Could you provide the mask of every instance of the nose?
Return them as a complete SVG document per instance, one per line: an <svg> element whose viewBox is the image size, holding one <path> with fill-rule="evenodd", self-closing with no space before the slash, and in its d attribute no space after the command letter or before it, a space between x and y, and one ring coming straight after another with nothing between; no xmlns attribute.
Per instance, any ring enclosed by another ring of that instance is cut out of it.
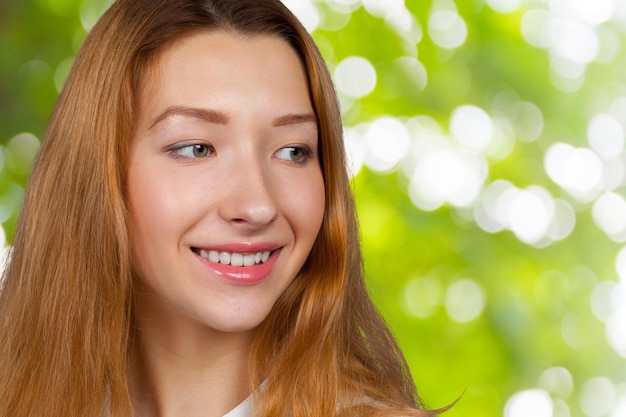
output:
<svg viewBox="0 0 626 417"><path fill-rule="evenodd" d="M267 168L254 157L236 159L228 170L225 180L222 186L224 190L224 198L220 207L220 216L225 220L241 228L256 229L262 228L272 223L277 219L279 210L273 190L273 184Z"/></svg>

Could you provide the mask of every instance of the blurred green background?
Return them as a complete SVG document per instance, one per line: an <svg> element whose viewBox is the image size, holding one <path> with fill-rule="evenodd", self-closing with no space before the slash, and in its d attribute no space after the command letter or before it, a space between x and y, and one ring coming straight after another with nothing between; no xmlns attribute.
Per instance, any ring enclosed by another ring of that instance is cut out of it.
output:
<svg viewBox="0 0 626 417"><path fill-rule="evenodd" d="M443 406L464 395L447 416L524 417L626 417L626 226L624 133L626 129L626 0L284 0L312 32L331 68L341 100L359 213L368 282L374 298L396 334L410 364L420 393L431 407ZM32 160L70 65L88 30L108 5L108 0L1 0L0 11L0 221L9 246Z"/></svg>

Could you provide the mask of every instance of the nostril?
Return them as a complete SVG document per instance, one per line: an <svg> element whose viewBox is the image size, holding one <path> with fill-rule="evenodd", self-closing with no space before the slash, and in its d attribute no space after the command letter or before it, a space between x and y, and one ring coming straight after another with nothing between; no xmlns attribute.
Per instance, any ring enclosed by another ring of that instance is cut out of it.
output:
<svg viewBox="0 0 626 417"><path fill-rule="evenodd" d="M238 225L243 225L241 226L248 225L252 226L257 225L259 226L264 225L268 225L272 223L276 220L277 216L273 216L272 218L266 219L255 219L235 218L230 220L231 224Z"/></svg>
<svg viewBox="0 0 626 417"><path fill-rule="evenodd" d="M228 222L232 225L256 227L264 227L274 222L279 216L280 211L276 200L269 194L260 199L260 194L247 191L231 198L225 198L219 208L220 217Z"/></svg>

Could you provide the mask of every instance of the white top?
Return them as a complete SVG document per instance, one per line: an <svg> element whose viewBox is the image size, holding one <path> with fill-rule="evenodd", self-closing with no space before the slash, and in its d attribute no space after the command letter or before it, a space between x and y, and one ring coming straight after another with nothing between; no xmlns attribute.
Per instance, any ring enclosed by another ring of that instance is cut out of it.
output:
<svg viewBox="0 0 626 417"><path fill-rule="evenodd" d="M250 396L241 403L233 409L222 417L253 417L253 403L252 396ZM380 408L384 408L386 407L382 404L367 398L366 398L358 403L368 403L372 405L376 406Z"/></svg>
<svg viewBox="0 0 626 417"><path fill-rule="evenodd" d="M237 406L222 417L252 417L253 413L253 407L252 396L250 396Z"/></svg>

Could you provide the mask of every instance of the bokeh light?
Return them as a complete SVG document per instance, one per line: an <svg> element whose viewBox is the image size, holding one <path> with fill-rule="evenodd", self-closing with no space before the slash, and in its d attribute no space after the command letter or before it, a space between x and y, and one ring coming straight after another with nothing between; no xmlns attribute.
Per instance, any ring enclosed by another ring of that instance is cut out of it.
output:
<svg viewBox="0 0 626 417"><path fill-rule="evenodd" d="M544 8L532 8L525 13L520 26L522 36L530 45L547 50L550 55L550 64L549 75L554 87L563 92L576 92L584 85L587 66L592 62L611 63L619 54L620 40L611 27L603 25L623 14L624 7L623 2L612 0L589 1L585 0L549 0Z"/></svg>
<svg viewBox="0 0 626 417"><path fill-rule="evenodd" d="M361 0L364 8L371 14L376 17L383 18L387 17L391 14L397 13L404 9L404 0Z"/></svg>
<svg viewBox="0 0 626 417"><path fill-rule="evenodd" d="M539 242L545 235L551 220L554 214L554 208L553 203L549 196L545 196L543 189L536 187L531 189L517 191L512 195L508 209L508 222L512 231L520 240L530 244Z"/></svg>
<svg viewBox="0 0 626 417"><path fill-rule="evenodd" d="M608 21L611 17L616 7L616 0L596 0L592 1L584 0L570 0L569 3L572 10L577 18L590 24L596 25Z"/></svg>
<svg viewBox="0 0 626 417"><path fill-rule="evenodd" d="M11 217L16 215L21 205L24 193L24 189L18 184L12 182L7 184L3 187L3 191L0 195L0 222L3 223L10 219Z"/></svg>
<svg viewBox="0 0 626 417"><path fill-rule="evenodd" d="M326 0L326 3L339 12L348 13L358 8L361 4L361 0Z"/></svg>
<svg viewBox="0 0 626 417"><path fill-rule="evenodd" d="M544 243L548 244L552 241L558 241L568 238L573 231L576 225L576 216L573 206L565 200L557 198L553 200L554 208L554 213L546 234L546 236L550 241L545 241L544 238Z"/></svg>
<svg viewBox="0 0 626 417"><path fill-rule="evenodd" d="M553 367L546 370L541 374L539 382L539 387L549 393L554 398L566 399L572 394L574 383L573 378L570 372L565 367Z"/></svg>
<svg viewBox="0 0 626 417"><path fill-rule="evenodd" d="M602 322L606 322L619 306L620 289L618 283L613 281L602 281L595 286L590 297L590 305L595 316Z"/></svg>
<svg viewBox="0 0 626 417"><path fill-rule="evenodd" d="M309 0L281 0L298 18L309 32L313 32L320 24L322 19L320 12L315 4Z"/></svg>
<svg viewBox="0 0 626 417"><path fill-rule="evenodd" d="M610 413L610 417L626 417L626 396L622 396L618 401L611 414Z"/></svg>
<svg viewBox="0 0 626 417"><path fill-rule="evenodd" d="M416 167L411 179L409 188L412 201L419 207L425 210L433 210L446 203L461 207L470 207L479 195L486 176L486 163L480 156L450 147L435 147L431 149L422 149L426 152L420 156L416 162Z"/></svg>
<svg viewBox="0 0 626 417"><path fill-rule="evenodd" d="M516 393L507 401L504 416L507 417L553 417L553 403L550 397L545 391L537 389L530 389Z"/></svg>
<svg viewBox="0 0 626 417"><path fill-rule="evenodd" d="M445 297L445 308L450 318L455 321L463 323L471 321L477 318L484 310L486 302L486 297L483 289L475 280L469 279L462 279L455 282L448 287Z"/></svg>
<svg viewBox="0 0 626 417"><path fill-rule="evenodd" d="M593 205L592 214L594 220L600 229L602 229L609 237L618 242L622 242L626 241L626 200L620 195L612 192L608 192L597 198Z"/></svg>
<svg viewBox="0 0 626 417"><path fill-rule="evenodd" d="M619 36L614 29L604 26L596 26L595 30L598 36L600 43L598 54L595 60L597 63L608 64L614 62L618 57L620 53L622 45L621 40Z"/></svg>
<svg viewBox="0 0 626 417"><path fill-rule="evenodd" d="M555 199L545 188L538 186L531 186L521 190L506 180L496 180L487 186L481 196L481 200L474 206L474 217L477 223L483 230L492 233L508 230L512 231L520 241L540 247L565 238L571 234L576 224L576 215L570 204L561 199Z"/></svg>
<svg viewBox="0 0 626 417"><path fill-rule="evenodd" d="M604 416L610 412L616 400L616 388L612 381L604 377L594 377L583 384L580 395L580 406L587 417L599 417Z"/></svg>
<svg viewBox="0 0 626 417"><path fill-rule="evenodd" d="M443 287L439 280L433 277L426 276L424 277L418 277L414 278L408 282L404 290L402 303L410 315L421 319L425 319L431 317L442 303L443 292Z"/></svg>
<svg viewBox="0 0 626 417"><path fill-rule="evenodd" d="M408 151L410 143L410 135L408 129L397 119L387 116L383 116L372 122L367 129L363 138L365 143L364 162L368 167L375 171L381 172L385 172L389 171L397 165L406 155Z"/></svg>
<svg viewBox="0 0 626 417"><path fill-rule="evenodd" d="M557 400L553 401L553 417L570 417L572 416L570 408L567 403L563 400Z"/></svg>
<svg viewBox="0 0 626 417"><path fill-rule="evenodd" d="M482 152L489 160L494 162L504 160L512 153L515 148L515 144L516 140L515 135L514 128L508 120L499 118L492 119L493 127L493 133L490 141L486 147Z"/></svg>
<svg viewBox="0 0 626 417"><path fill-rule="evenodd" d="M555 18L550 23L550 32L552 36L550 44L551 53L556 56L562 58L568 62L575 64L586 64L592 62L597 56L599 49L599 41L595 32L592 27L583 23L577 21L564 18ZM566 78L572 77L565 67L558 67L554 69Z"/></svg>
<svg viewBox="0 0 626 417"><path fill-rule="evenodd" d="M80 19L83 28L86 32L90 31L95 24L99 18L109 7L113 2L113 0L103 0L95 1L83 0L79 11L80 15Z"/></svg>
<svg viewBox="0 0 626 417"><path fill-rule="evenodd" d="M437 46L446 49L454 49L459 47L465 43L467 36L467 26L464 20L456 11L448 10L436 10L430 17L428 21L428 32L431 39Z"/></svg>
<svg viewBox="0 0 626 417"><path fill-rule="evenodd" d="M546 153L544 162L546 171L549 177L571 195L575 198L584 202L590 201L597 196L601 189L603 178L603 166L599 156L588 148L578 148L566 143L558 143L551 146Z"/></svg>
<svg viewBox="0 0 626 417"><path fill-rule="evenodd" d="M346 127L344 130L344 143L346 150L347 163L349 174L351 178L358 174L363 165L365 149L362 145L362 136L356 128L350 128Z"/></svg>
<svg viewBox="0 0 626 417"><path fill-rule="evenodd" d="M480 151L484 150L489 144L492 138L494 129L492 120L486 112L478 107L469 105L465 105L459 107L453 111L450 121L450 130L454 138L462 145L470 149Z"/></svg>
<svg viewBox="0 0 626 417"><path fill-rule="evenodd" d="M625 358L626 358L626 301L623 296L623 286L620 291L622 294L620 305L611 315L606 322L606 337L609 344L618 354Z"/></svg>
<svg viewBox="0 0 626 417"><path fill-rule="evenodd" d="M597 114L590 120L588 128L588 140L591 147L598 154L605 159L610 159L617 158L624 150L624 131L618 121L610 115L606 114Z"/></svg>
<svg viewBox="0 0 626 417"><path fill-rule="evenodd" d="M523 0L486 0L487 5L492 9L497 12L502 13L510 13L516 11L520 6Z"/></svg>
<svg viewBox="0 0 626 417"><path fill-rule="evenodd" d="M393 10L385 16L385 23L398 32L406 34L408 36L409 44L417 43L421 40L422 34L422 28L410 12L405 7L401 7Z"/></svg>
<svg viewBox="0 0 626 417"><path fill-rule="evenodd" d="M36 154L40 145L39 139L31 133L20 133L9 140L5 149L4 155L7 165L15 172L21 174L26 174L30 172Z"/></svg>
<svg viewBox="0 0 626 417"><path fill-rule="evenodd" d="M342 93L349 97L356 98L361 98L370 94L376 86L377 80L376 70L370 61L365 58L357 56L351 56L341 61L335 69L334 77L337 89Z"/></svg>
<svg viewBox="0 0 626 417"><path fill-rule="evenodd" d="M526 12L521 22L521 31L524 38L529 44L539 48L546 48L550 46L550 33L549 26L551 17L548 11L540 9L533 9Z"/></svg>
<svg viewBox="0 0 626 417"><path fill-rule="evenodd" d="M530 102L523 101L519 103L519 110L516 116L513 120L518 139L524 142L531 142L539 138L543 131L544 122L542 113L538 106Z"/></svg>

